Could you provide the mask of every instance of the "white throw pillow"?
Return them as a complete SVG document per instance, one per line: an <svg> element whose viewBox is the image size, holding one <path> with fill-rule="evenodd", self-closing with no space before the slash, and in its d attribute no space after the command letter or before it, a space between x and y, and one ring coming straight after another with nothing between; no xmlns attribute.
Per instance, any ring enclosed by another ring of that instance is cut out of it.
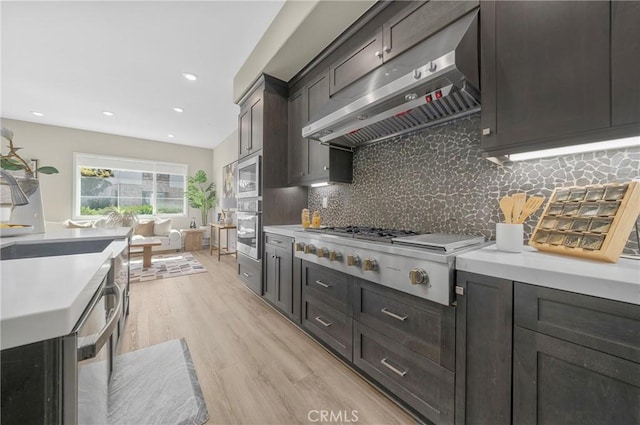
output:
<svg viewBox="0 0 640 425"><path fill-rule="evenodd" d="M67 228L91 228L93 223L91 222L93 221L79 221L67 220L65 224Z"/></svg>
<svg viewBox="0 0 640 425"><path fill-rule="evenodd" d="M155 223L154 224L154 232L153 230L154 235L159 236L168 236L171 230L172 226L172 219L156 219Z"/></svg>

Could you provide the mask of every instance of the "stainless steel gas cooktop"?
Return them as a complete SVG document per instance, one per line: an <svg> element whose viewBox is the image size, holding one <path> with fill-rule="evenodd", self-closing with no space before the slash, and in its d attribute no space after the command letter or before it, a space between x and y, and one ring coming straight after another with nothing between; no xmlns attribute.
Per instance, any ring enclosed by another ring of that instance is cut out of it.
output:
<svg viewBox="0 0 640 425"><path fill-rule="evenodd" d="M357 226L315 228L295 233L296 245L295 257L318 264L369 281L442 304L449 305L453 299L453 291L455 264L455 256L463 252L479 248L484 241L484 237L444 234L419 234L413 231Z"/></svg>

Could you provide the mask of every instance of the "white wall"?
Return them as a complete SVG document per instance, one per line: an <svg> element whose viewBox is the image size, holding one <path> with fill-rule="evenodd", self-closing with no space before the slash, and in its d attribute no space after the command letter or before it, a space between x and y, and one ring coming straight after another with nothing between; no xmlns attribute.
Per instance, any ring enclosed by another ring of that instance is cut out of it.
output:
<svg viewBox="0 0 640 425"><path fill-rule="evenodd" d="M222 211L219 206L220 199L222 198L223 178L223 167L237 160L238 156L238 136L237 129L222 142L213 149L213 180L216 184L217 198L218 202L213 215L214 221L217 217L217 214ZM230 250L235 250L236 232L230 229L229 234L230 239L229 246ZM226 247L226 231L221 232L222 245ZM213 236L215 241L216 235ZM234 216L234 224L235 222L235 214Z"/></svg>
<svg viewBox="0 0 640 425"><path fill-rule="evenodd" d="M197 170L203 169L211 180L213 173L213 150L102 133L33 123L1 118L2 126L11 129L14 134L14 145L23 147L20 153L25 159L30 158L39 159L39 166L46 165L54 166L61 172L57 174L40 176L45 217L47 221L61 221L72 217L73 178L72 174L73 160L73 152L89 153L187 164L189 168L189 175L193 175ZM174 228L187 228L191 217L195 217L199 224L200 218L200 211L190 208L187 216L174 219ZM3 146L3 153L7 148Z"/></svg>

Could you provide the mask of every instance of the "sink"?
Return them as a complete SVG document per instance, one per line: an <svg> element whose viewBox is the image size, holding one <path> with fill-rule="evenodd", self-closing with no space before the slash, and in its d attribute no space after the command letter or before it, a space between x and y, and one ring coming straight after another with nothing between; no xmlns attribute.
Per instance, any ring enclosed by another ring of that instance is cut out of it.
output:
<svg viewBox="0 0 640 425"><path fill-rule="evenodd" d="M73 241L45 242L17 243L0 249L0 260L6 260L45 257L70 255L102 252L106 248L111 244L112 240L83 240Z"/></svg>

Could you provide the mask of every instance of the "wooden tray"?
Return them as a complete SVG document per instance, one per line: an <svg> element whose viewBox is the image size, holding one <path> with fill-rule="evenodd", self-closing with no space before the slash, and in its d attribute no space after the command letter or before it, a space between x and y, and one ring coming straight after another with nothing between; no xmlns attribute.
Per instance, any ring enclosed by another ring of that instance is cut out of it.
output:
<svg viewBox="0 0 640 425"><path fill-rule="evenodd" d="M640 182L633 182L556 188L546 206L529 242L530 245L541 251L616 263L622 253L635 223L640 213Z"/></svg>

